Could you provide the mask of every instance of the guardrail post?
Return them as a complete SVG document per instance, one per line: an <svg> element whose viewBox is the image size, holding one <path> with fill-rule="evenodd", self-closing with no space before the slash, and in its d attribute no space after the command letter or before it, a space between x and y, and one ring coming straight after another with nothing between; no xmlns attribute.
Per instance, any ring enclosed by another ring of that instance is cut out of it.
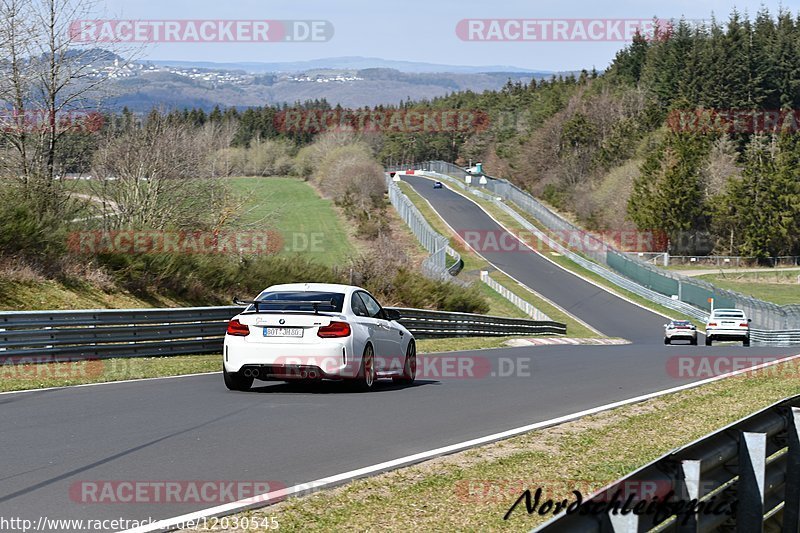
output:
<svg viewBox="0 0 800 533"><path fill-rule="evenodd" d="M639 515L632 512L624 515L619 512L615 514L611 511L609 511L608 516L613 533L637 533L639 529Z"/></svg>
<svg viewBox="0 0 800 533"><path fill-rule="evenodd" d="M765 494L766 442L767 435L763 433L742 432L739 445L739 465L737 489L738 501L736 524L738 533L751 533L763 531L764 504Z"/></svg>
<svg viewBox="0 0 800 533"><path fill-rule="evenodd" d="M800 408L792 407L789 413L790 417L790 423L788 429L788 439L787 468L785 476L785 489L782 533L800 533Z"/></svg>
<svg viewBox="0 0 800 533"><path fill-rule="evenodd" d="M700 496L701 480L701 461L697 460L684 460L680 462L683 475L683 483L685 494L679 497L689 500L699 500ZM698 529L697 513L695 513L684 522L684 517L678 517L677 527L677 531L681 533L696 533Z"/></svg>

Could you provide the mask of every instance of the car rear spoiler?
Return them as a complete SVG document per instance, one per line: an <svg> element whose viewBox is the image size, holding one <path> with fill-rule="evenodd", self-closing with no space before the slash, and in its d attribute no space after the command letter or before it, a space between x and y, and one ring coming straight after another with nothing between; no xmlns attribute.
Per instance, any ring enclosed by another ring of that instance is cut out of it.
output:
<svg viewBox="0 0 800 533"><path fill-rule="evenodd" d="M333 307L335 309L336 305L333 299L326 301L322 300L250 300L252 301L241 300L237 297L234 297L233 301L234 305L254 305L256 314L260 312L259 305L266 304L280 304L284 305L295 304L308 304L312 306L315 314L319 314L319 306L324 305ZM274 310L277 312L286 312L281 310ZM288 312L297 312L296 310Z"/></svg>

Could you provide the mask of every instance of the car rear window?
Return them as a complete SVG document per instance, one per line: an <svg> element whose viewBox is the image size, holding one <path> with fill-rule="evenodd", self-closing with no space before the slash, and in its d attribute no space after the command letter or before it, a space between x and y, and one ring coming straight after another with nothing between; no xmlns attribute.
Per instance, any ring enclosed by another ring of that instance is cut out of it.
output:
<svg viewBox="0 0 800 533"><path fill-rule="evenodd" d="M334 312L338 313L342 312L344 299L345 295L341 293L325 292L294 292L284 291L282 292L265 292L258 296L257 300L264 303L259 305L259 311L314 311L314 305L310 302L331 302L324 304L320 304L316 306L320 312ZM251 305L246 311L255 311L255 306ZM269 303L274 300L276 303Z"/></svg>
<svg viewBox="0 0 800 533"><path fill-rule="evenodd" d="M713 316L717 318L744 318L744 313L739 311L714 311Z"/></svg>

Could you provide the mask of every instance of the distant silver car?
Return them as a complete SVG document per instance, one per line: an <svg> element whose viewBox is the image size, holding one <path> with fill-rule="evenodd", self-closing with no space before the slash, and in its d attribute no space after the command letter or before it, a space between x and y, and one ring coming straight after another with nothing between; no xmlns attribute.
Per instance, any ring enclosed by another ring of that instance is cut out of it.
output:
<svg viewBox="0 0 800 533"><path fill-rule="evenodd" d="M691 345L697 345L697 327L688 320L672 320L667 324L665 324L665 329L664 344L670 345L673 340L688 340Z"/></svg>
<svg viewBox="0 0 800 533"><path fill-rule="evenodd" d="M435 189L439 189L443 188L443 186L442 182L438 181L435 181L433 184L433 188Z"/></svg>

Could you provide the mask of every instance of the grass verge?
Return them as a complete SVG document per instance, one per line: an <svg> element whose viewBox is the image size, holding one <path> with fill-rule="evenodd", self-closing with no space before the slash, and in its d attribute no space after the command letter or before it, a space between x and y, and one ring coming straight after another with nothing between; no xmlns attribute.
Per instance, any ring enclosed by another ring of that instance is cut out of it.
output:
<svg viewBox="0 0 800 533"><path fill-rule="evenodd" d="M679 446L701 437L781 399L800 393L795 362L775 366L772 371L736 377L606 412L377 476L352 482L341 487L300 498L292 498L269 507L244 513L238 516L260 519L274 515L282 531L344 531L359 523L360 531L522 531L543 523L548 517L525 514L524 505L518 506L506 522L502 517L524 489L543 488L543 500L551 497L556 501L571 497L571 490L580 490L584 496Z"/></svg>
<svg viewBox="0 0 800 533"><path fill-rule="evenodd" d="M24 359L18 362L3 358L0 351L0 392L57 387L62 387L85 384L174 376L217 371L221 370L221 358L220 354L163 357L117 358L98 360L50 363L26 363ZM454 351L487 349L503 347L508 340L522 337L466 337L462 338L424 339L417 340L418 353L450 352Z"/></svg>
<svg viewBox="0 0 800 533"><path fill-rule="evenodd" d="M269 229L278 231L284 238L284 253L306 255L312 260L328 266L341 265L356 254L356 250L331 200L322 199L312 186L298 178L278 177L236 177L226 179L233 192L246 200L238 226L262 230Z"/></svg>
<svg viewBox="0 0 800 533"><path fill-rule="evenodd" d="M796 271L781 272L780 269L768 272L734 273L720 273L697 276L697 278L707 281L723 289L727 289L781 305L800 303L800 272Z"/></svg>
<svg viewBox="0 0 800 533"><path fill-rule="evenodd" d="M52 280L37 280L21 281L0 277L0 310L21 311L72 309L114 309L164 307L180 307L190 305L193 303L161 296L152 296L148 297L136 295L128 291L116 288L109 290L103 290L88 282L65 283Z"/></svg>
<svg viewBox="0 0 800 533"><path fill-rule="evenodd" d="M18 363L3 359L0 353L0 391L4 392L20 390L71 386L75 385L172 376L216 371L220 370L221 360L219 355L197 355L145 358L124 358L54 363Z"/></svg>

